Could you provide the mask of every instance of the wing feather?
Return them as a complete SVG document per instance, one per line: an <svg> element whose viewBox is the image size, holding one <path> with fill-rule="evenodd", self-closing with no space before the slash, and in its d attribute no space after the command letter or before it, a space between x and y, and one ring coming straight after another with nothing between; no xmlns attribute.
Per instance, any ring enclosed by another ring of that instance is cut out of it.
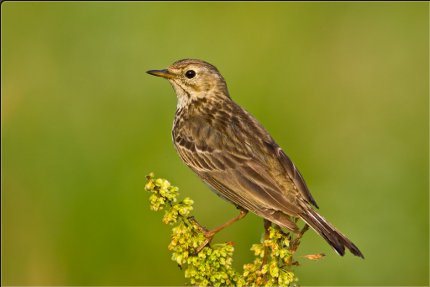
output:
<svg viewBox="0 0 430 287"><path fill-rule="evenodd" d="M180 129L174 132L175 145L178 152L183 161L220 195L237 205L261 215L269 213L275 214L278 210L290 215L296 215L300 212L296 204L297 196L289 191L283 190L283 185L274 176L271 172L269 163L261 160L265 156L255 156L265 152L264 145L250 145L250 138L241 138L245 135L236 132L240 128L233 125L222 125L223 131L196 117L194 121L189 119ZM200 136L203 132L205 137Z"/></svg>

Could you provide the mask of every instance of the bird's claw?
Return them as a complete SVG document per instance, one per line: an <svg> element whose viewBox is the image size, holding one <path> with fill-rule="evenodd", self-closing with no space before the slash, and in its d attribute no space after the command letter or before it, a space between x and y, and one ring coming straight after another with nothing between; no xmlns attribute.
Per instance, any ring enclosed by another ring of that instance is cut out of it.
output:
<svg viewBox="0 0 430 287"><path fill-rule="evenodd" d="M188 219L203 233L206 239L205 240L201 245L197 248L195 253L197 254L206 246L210 243L213 238L215 234L213 231L209 231L206 227L202 226L194 217L189 217Z"/></svg>
<svg viewBox="0 0 430 287"><path fill-rule="evenodd" d="M205 234L206 239L196 250L197 255L204 247L206 247L210 243L214 235L208 236ZM211 232L206 232L209 233Z"/></svg>

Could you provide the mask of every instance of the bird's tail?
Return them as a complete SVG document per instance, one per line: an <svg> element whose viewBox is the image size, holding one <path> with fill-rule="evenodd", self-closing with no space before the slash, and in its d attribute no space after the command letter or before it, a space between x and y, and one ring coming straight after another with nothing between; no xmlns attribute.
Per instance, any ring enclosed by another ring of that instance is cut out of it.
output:
<svg viewBox="0 0 430 287"><path fill-rule="evenodd" d="M346 236L341 233L324 218L311 208L307 208L305 212L301 214L301 218L313 229L325 239L336 251L339 255L343 256L345 253L345 247L348 248L353 255L358 256L364 259L363 255L356 245L353 244Z"/></svg>

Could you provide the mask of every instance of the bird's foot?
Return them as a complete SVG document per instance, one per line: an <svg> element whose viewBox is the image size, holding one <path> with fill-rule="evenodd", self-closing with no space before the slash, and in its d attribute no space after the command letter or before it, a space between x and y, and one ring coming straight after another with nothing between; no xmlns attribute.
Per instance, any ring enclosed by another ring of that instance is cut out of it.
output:
<svg viewBox="0 0 430 287"><path fill-rule="evenodd" d="M290 248L293 253L295 252L300 244L300 240L303 236L305 232L309 229L309 225L305 224L303 228L298 232L296 236L291 242Z"/></svg>
<svg viewBox="0 0 430 287"><path fill-rule="evenodd" d="M246 216L248 212L247 210L241 209L239 215L235 217L214 229L210 231L196 221L194 217L190 217L189 220L203 233L206 238L206 240L197 248L196 253L199 253L205 246L209 244L212 239L218 232L227 227Z"/></svg>
<svg viewBox="0 0 430 287"><path fill-rule="evenodd" d="M200 224L194 217L195 216L190 216L192 217L188 217L188 220L193 224L203 233L209 232L208 231L208 229Z"/></svg>
<svg viewBox="0 0 430 287"><path fill-rule="evenodd" d="M263 266L267 264L267 261L269 253L269 247L264 244L264 240L265 241L270 238L269 237L270 233L269 229L272 225L272 223L268 220L264 219L264 237L263 241L264 249L264 253L261 266L260 267L260 271L263 267Z"/></svg>
<svg viewBox="0 0 430 287"><path fill-rule="evenodd" d="M198 228L201 233L203 233L206 239L205 240L196 250L196 254L197 254L206 246L210 243L216 233L217 232L211 231L210 231L205 227L200 224L194 217L189 217L190 222L191 222Z"/></svg>
<svg viewBox="0 0 430 287"><path fill-rule="evenodd" d="M207 231L203 231L204 235L206 238L204 242L196 249L196 253L199 253L205 246L209 245L216 233L212 232L213 231L209 231L205 230Z"/></svg>

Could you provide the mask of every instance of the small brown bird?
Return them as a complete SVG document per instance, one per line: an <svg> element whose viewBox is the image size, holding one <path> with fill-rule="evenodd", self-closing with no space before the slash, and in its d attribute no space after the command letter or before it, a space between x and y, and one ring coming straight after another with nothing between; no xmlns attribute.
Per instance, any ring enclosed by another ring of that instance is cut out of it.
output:
<svg viewBox="0 0 430 287"><path fill-rule="evenodd" d="M346 246L352 254L364 258L359 249L345 236L313 209L318 207L298 169L258 121L230 98L226 83L216 67L202 60L185 59L175 62L165 70L151 70L146 73L165 78L172 84L177 96L177 108L172 133L173 142L180 157L194 172L220 196L235 204L241 210L240 215L213 230L205 233L209 241L220 230L245 216L250 211L265 219L266 224L270 222L298 233L299 229L293 218L300 218L326 240L340 255L344 255Z"/></svg>

